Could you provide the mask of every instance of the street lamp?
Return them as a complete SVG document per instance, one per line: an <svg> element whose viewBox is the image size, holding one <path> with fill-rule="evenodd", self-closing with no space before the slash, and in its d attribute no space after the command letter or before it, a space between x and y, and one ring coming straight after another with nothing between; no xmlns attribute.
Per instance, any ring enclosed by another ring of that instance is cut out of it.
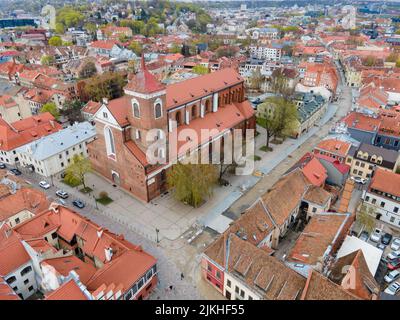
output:
<svg viewBox="0 0 400 320"><path fill-rule="evenodd" d="M155 229L156 233L156 239L157 245L159 243L159 239L158 235L160 230L157 228Z"/></svg>

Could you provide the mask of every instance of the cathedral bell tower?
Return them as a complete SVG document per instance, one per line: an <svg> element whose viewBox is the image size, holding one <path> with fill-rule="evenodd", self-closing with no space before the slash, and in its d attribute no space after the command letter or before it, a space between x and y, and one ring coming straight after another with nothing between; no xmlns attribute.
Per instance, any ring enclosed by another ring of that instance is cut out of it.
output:
<svg viewBox="0 0 400 320"><path fill-rule="evenodd" d="M131 124L131 139L145 152L150 144L155 140L161 138L165 138L167 134L167 121L166 96L166 89L165 85L158 81L156 77L147 70L144 58L142 55L141 62L141 69L129 82L124 89L126 95L130 97L130 109L128 117ZM152 129L158 129L158 135L154 136L147 133ZM150 141L146 141L147 136Z"/></svg>

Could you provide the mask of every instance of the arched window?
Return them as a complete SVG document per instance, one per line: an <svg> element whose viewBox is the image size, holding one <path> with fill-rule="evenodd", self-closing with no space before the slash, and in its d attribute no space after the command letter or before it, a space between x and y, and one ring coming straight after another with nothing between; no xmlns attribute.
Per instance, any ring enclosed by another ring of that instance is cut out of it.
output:
<svg viewBox="0 0 400 320"><path fill-rule="evenodd" d="M133 114L135 118L140 118L140 109L139 105L137 101L134 101L132 104L133 110Z"/></svg>
<svg viewBox="0 0 400 320"><path fill-rule="evenodd" d="M178 127L181 123L181 115L180 111L177 111L175 116L175 120L176 120Z"/></svg>
<svg viewBox="0 0 400 320"><path fill-rule="evenodd" d="M192 118L192 119L196 118L197 114L197 109L196 105L194 105L191 110Z"/></svg>
<svg viewBox="0 0 400 320"><path fill-rule="evenodd" d="M156 103L154 107L155 108L154 112L155 114L155 118L157 119L161 117L162 117L162 108L161 103Z"/></svg>
<svg viewBox="0 0 400 320"><path fill-rule="evenodd" d="M108 127L107 126L104 130L106 131L104 133L106 144L107 155L115 155L115 146L113 134L110 128Z"/></svg>

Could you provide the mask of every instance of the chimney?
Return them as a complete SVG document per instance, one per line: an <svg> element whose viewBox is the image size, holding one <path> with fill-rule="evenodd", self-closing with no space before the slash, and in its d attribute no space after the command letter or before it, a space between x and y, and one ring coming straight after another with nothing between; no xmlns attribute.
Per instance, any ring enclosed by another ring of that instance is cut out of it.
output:
<svg viewBox="0 0 400 320"><path fill-rule="evenodd" d="M102 238L101 237L103 233L103 229L101 229L97 231L97 234L98 238Z"/></svg>
<svg viewBox="0 0 400 320"><path fill-rule="evenodd" d="M113 252L112 248L108 247L110 248L106 248L105 250L105 254L106 260L107 262L111 261L113 254Z"/></svg>
<svg viewBox="0 0 400 320"><path fill-rule="evenodd" d="M108 99L107 98L103 98L102 101L104 105L108 106Z"/></svg>

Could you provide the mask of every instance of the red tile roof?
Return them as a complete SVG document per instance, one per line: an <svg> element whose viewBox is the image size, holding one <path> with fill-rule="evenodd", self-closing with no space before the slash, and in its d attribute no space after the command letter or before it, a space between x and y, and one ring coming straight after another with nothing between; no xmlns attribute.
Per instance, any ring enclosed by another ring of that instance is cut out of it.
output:
<svg viewBox="0 0 400 320"><path fill-rule="evenodd" d="M235 70L230 68L226 68L218 71L173 84L167 86L167 108L170 109L174 107L210 94L221 89L243 82L243 80Z"/></svg>
<svg viewBox="0 0 400 320"><path fill-rule="evenodd" d="M307 178L313 185L318 186L323 186L328 176L325 167L315 158L314 158L308 162L302 169L303 172Z"/></svg>
<svg viewBox="0 0 400 320"><path fill-rule="evenodd" d="M88 299L78 286L73 279L71 279L62 285L57 289L46 296L46 300L88 300Z"/></svg>
<svg viewBox="0 0 400 320"><path fill-rule="evenodd" d="M151 72L147 70L144 59L142 55L141 71L134 75L127 85L126 84L125 89L131 91L140 93L147 94L160 91L165 90L166 87L160 82L157 79Z"/></svg>
<svg viewBox="0 0 400 320"><path fill-rule="evenodd" d="M7 122L0 118L0 150L9 151L45 136L58 131L62 129L62 126L56 122L54 117L49 113L47 112L34 116L9 124Z"/></svg>
<svg viewBox="0 0 400 320"><path fill-rule="evenodd" d="M3 300L20 300L19 296L14 292L4 279L0 275L0 301Z"/></svg>
<svg viewBox="0 0 400 320"><path fill-rule="evenodd" d="M378 167L375 172L370 184L369 190L373 189L390 194L395 196L400 197L400 175L393 172L382 169Z"/></svg>
<svg viewBox="0 0 400 320"><path fill-rule="evenodd" d="M323 140L314 148L316 149L324 151L329 153L332 154L338 155L342 157L346 157L351 147L350 143L335 139L325 139L327 140Z"/></svg>
<svg viewBox="0 0 400 320"><path fill-rule="evenodd" d="M5 224L0 230L0 275L5 276L9 274L17 269L31 260L29 256L16 233L11 230Z"/></svg>

